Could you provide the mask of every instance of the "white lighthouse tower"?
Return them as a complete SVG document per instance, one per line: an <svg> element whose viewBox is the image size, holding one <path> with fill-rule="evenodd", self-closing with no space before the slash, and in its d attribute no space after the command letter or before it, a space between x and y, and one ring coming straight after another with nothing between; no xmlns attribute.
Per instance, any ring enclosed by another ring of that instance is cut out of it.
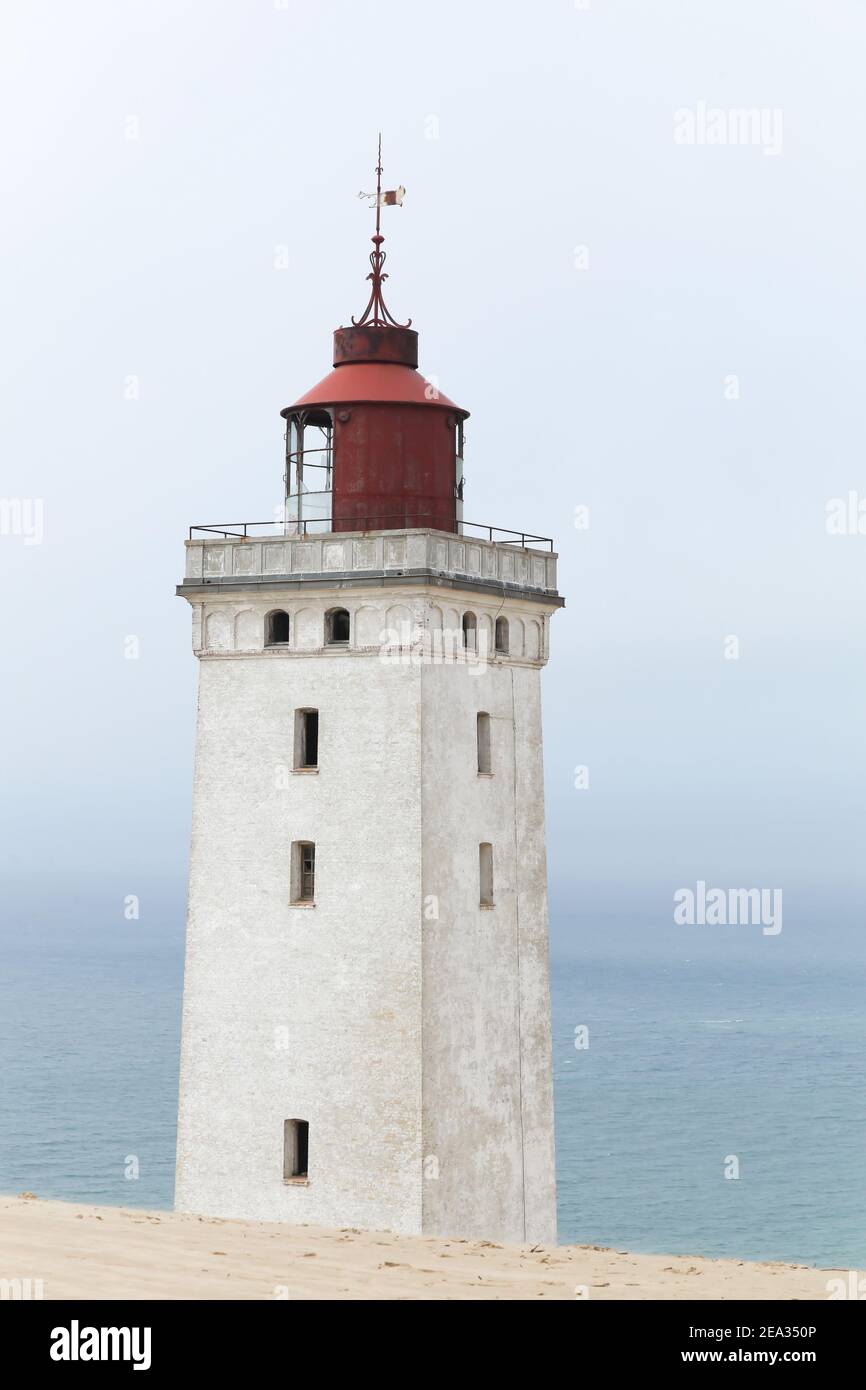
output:
<svg viewBox="0 0 866 1390"><path fill-rule="evenodd" d="M389 199L379 184L369 303L360 321L335 333L334 370L283 414L286 420L286 516L282 522L192 528L180 594L191 603L199 685L177 1156L176 1206L200 1214L525 1242L555 1240L555 1194L540 678L548 653L549 619L558 606L555 554L545 539L462 521L464 411L418 376L416 332L396 323L383 303L379 207Z"/></svg>

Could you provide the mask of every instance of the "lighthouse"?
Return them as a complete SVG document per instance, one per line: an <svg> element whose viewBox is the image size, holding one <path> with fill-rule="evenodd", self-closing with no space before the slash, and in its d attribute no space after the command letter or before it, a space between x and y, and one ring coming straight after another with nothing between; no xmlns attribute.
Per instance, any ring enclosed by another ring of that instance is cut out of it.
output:
<svg viewBox="0 0 866 1390"><path fill-rule="evenodd" d="M393 318L385 303L381 211L405 191L383 192L379 154L368 303L360 317L334 332L332 371L285 409L284 499L276 521L191 527L180 594L189 602L199 675L177 1145L176 1207L213 1216L536 1243L555 1240L555 1183L540 675L548 657L550 618L560 606L552 541L520 530L520 517L464 520L465 410L418 374L418 332Z"/></svg>

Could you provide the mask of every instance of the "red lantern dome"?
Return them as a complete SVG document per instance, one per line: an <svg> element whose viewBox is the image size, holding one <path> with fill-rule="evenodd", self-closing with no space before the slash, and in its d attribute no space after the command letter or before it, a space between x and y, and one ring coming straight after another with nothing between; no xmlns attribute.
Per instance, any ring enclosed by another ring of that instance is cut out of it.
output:
<svg viewBox="0 0 866 1390"><path fill-rule="evenodd" d="M417 331L394 321L382 298L384 253L380 231L380 208L402 200L403 189L388 194L381 191L381 149L377 172L376 223L371 256L371 296L361 319L334 332L334 370L280 414L286 419L286 477L287 519L303 530L382 530L421 527L456 532L462 511L463 457L463 422L469 415L417 372Z"/></svg>

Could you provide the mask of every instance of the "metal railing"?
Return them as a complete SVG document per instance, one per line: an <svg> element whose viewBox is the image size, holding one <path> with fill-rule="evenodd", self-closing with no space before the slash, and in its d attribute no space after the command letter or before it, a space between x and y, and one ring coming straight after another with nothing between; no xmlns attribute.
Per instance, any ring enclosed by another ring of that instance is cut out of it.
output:
<svg viewBox="0 0 866 1390"><path fill-rule="evenodd" d="M553 552L552 538L485 524L457 521L457 533L446 531L432 523L426 524L421 518L410 526L402 516L382 516L363 518L337 518L341 527L360 533L381 530L434 530L445 534L471 537L478 532L486 533L488 542L525 548L529 546L543 546ZM333 530L334 518L312 518L298 520L231 523L190 526L188 539L193 540L202 532L204 537L216 535L226 539L250 540L259 535L291 537L324 534L342 534Z"/></svg>

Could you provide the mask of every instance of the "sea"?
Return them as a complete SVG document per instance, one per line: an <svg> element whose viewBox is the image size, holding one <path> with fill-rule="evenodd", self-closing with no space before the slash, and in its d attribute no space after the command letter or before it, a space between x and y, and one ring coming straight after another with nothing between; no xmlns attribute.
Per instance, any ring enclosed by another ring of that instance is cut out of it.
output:
<svg viewBox="0 0 866 1390"><path fill-rule="evenodd" d="M596 953L552 960L559 1239L632 1251L788 1261L844 1269L866 1268L866 1003L862 971L843 961L780 962L779 955L737 960L642 960ZM74 1201L160 1209L172 1206L183 946L179 933L154 935L129 923L129 929L80 933L0 933L0 1034L3 1062L0 1096L0 1191Z"/></svg>

